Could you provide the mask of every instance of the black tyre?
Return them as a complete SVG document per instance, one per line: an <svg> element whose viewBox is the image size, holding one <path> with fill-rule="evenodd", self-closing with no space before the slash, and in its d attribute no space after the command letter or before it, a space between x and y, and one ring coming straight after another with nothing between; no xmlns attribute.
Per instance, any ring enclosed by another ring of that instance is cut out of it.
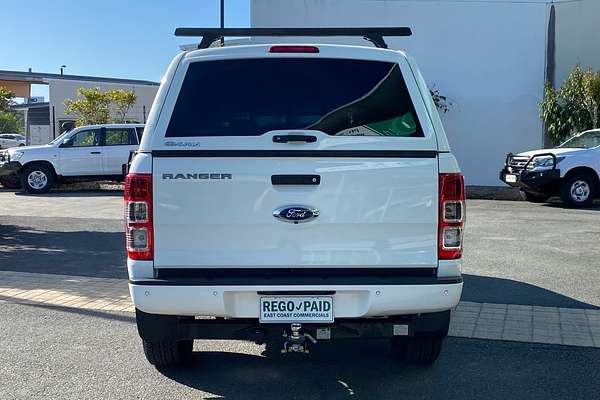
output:
<svg viewBox="0 0 600 400"><path fill-rule="evenodd" d="M597 179L589 173L574 173L576 174L567 175L562 181L560 189L560 196L564 206L572 208L584 208L591 205L597 193Z"/></svg>
<svg viewBox="0 0 600 400"><path fill-rule="evenodd" d="M148 361L153 365L158 367L178 365L184 363L190 359L193 352L193 340L173 341L151 341L142 339L144 353Z"/></svg>
<svg viewBox="0 0 600 400"><path fill-rule="evenodd" d="M15 176L10 176L12 177L1 177L0 180L0 185L5 188L8 189L19 189L21 188L21 184L19 178Z"/></svg>
<svg viewBox="0 0 600 400"><path fill-rule="evenodd" d="M409 364L416 365L430 365L437 360L440 353L443 341L443 337L416 337L394 338L392 340L392 352L394 357Z"/></svg>
<svg viewBox="0 0 600 400"><path fill-rule="evenodd" d="M547 201L550 196L531 193L529 192L520 192L522 193L525 200L529 202L536 203L543 203Z"/></svg>
<svg viewBox="0 0 600 400"><path fill-rule="evenodd" d="M33 164L25 167L20 174L21 185L24 190L32 194L43 194L49 192L54 184L55 179L54 174L50 167L43 164Z"/></svg>

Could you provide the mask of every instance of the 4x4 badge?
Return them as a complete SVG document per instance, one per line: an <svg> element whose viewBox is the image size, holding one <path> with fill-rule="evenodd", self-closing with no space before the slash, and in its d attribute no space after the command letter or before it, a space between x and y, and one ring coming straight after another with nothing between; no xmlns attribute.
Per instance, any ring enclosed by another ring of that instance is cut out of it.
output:
<svg viewBox="0 0 600 400"><path fill-rule="evenodd" d="M287 222L296 224L310 221L318 217L320 213L318 209L313 207L304 206L298 205L292 205L288 206L281 207L273 211L273 216L278 219Z"/></svg>

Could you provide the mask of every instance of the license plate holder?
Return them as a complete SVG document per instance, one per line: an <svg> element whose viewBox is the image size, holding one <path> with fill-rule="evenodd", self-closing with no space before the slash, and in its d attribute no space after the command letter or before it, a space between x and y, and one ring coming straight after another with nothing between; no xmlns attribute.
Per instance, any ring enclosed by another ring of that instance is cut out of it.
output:
<svg viewBox="0 0 600 400"><path fill-rule="evenodd" d="M332 323L334 320L333 305L333 297L329 296L264 296L259 298L259 323L266 323Z"/></svg>

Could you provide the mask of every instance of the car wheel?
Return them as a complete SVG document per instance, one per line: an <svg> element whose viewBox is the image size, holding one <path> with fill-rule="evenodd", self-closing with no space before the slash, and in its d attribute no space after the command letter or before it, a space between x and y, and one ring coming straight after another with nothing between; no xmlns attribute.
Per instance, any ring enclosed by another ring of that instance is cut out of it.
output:
<svg viewBox="0 0 600 400"><path fill-rule="evenodd" d="M392 338L392 354L400 361L404 361L409 364L416 365L430 365L437 360L440 353L443 342L443 337L437 336L426 336L420 337Z"/></svg>
<svg viewBox="0 0 600 400"><path fill-rule="evenodd" d="M525 200L529 202L536 203L543 203L547 201L550 196L531 193L529 192L520 192L522 193Z"/></svg>
<svg viewBox="0 0 600 400"><path fill-rule="evenodd" d="M8 189L19 189L21 188L21 184L19 178L15 176L10 176L12 177L1 177L0 180L0 185L5 188Z"/></svg>
<svg viewBox="0 0 600 400"><path fill-rule="evenodd" d="M142 339L144 353L148 361L153 365L157 367L169 366L182 364L190 359L193 352L193 340L176 341L172 340L154 341Z"/></svg>
<svg viewBox="0 0 600 400"><path fill-rule="evenodd" d="M560 190L561 200L566 207L578 208L582 208L590 206L594 199L596 194L596 180L591 174L581 173L577 173L568 176L563 179Z"/></svg>
<svg viewBox="0 0 600 400"><path fill-rule="evenodd" d="M43 194L49 192L54 183L54 174L48 166L41 164L33 164L25 168L20 175L22 188L29 193L34 194Z"/></svg>

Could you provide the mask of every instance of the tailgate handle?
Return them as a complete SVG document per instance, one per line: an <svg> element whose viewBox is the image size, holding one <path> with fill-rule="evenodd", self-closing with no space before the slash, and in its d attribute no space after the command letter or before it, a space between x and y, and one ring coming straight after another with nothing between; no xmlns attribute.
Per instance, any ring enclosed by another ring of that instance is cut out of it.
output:
<svg viewBox="0 0 600 400"><path fill-rule="evenodd" d="M272 139L274 143L279 143L298 142L313 143L317 141L317 137L316 136L308 135L296 135L290 134L292 135L275 135Z"/></svg>
<svg viewBox="0 0 600 400"><path fill-rule="evenodd" d="M272 175L271 178L272 185L319 185L322 178L318 175Z"/></svg>

